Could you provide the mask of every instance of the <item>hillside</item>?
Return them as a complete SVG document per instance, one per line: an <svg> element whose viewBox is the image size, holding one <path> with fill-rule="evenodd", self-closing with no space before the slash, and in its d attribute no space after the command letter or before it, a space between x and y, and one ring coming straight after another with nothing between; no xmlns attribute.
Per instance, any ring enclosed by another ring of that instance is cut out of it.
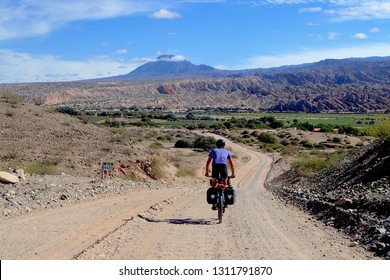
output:
<svg viewBox="0 0 390 280"><path fill-rule="evenodd" d="M196 181L200 188L204 183L200 179L194 166L194 161L199 168L203 168L204 153L173 150L173 143L167 142L157 150L151 148L155 136L169 135L181 137L196 137L186 130L175 131L137 130L136 128L118 129L100 128L77 119L28 103L11 103L0 101L0 170L12 172L19 168L23 168L27 174L27 179L14 186L0 183L1 194L0 207L4 219L48 208L62 207L66 204L78 203L86 199L103 197L115 193L139 187L151 189L172 188L179 185L191 186L190 182ZM305 210L309 210L328 225L343 229L354 240L384 258L389 258L389 184L388 169L390 156L388 142L378 143L357 150L341 162L336 171L321 174L311 179L302 180L292 171L283 174L267 186L285 201L293 203ZM106 183L100 182L101 161L115 162L116 166L111 179ZM162 165L165 176L157 177L153 170L153 160L156 156ZM236 159L237 166L244 164L248 157ZM179 176L177 171L184 166L183 170L190 176ZM334 205L339 201L345 204Z"/></svg>
<svg viewBox="0 0 390 280"><path fill-rule="evenodd" d="M84 109L100 109L128 107L136 106L141 107L158 107L170 110L175 110L193 107L217 107L248 108L256 110L312 112L388 112L390 101L390 58L381 58L352 59L338 60L327 60L312 64L266 69L258 69L229 72L225 77L201 77L195 74L190 78L194 66L200 74L216 70L206 66L195 66L186 61L176 62L159 61L141 66L139 71L148 75L153 71L154 78L129 79L115 77L97 81L65 83L52 83L30 84L0 85L0 89L11 89L26 98L36 102L51 105L57 105L66 104ZM169 77L156 75L159 73L171 73Z"/></svg>
<svg viewBox="0 0 390 280"><path fill-rule="evenodd" d="M269 183L269 189L285 200L311 213L326 224L337 228L352 236L357 243L363 245L383 258L390 259L390 179L389 175L390 157L390 141L378 141L373 144L352 152L347 156L333 169L317 174L311 178L300 178L294 169L283 174Z"/></svg>

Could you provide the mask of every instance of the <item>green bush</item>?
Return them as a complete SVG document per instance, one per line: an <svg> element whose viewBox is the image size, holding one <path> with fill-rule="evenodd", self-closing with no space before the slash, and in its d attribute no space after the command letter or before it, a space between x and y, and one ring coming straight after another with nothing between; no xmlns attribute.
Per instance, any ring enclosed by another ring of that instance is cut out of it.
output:
<svg viewBox="0 0 390 280"><path fill-rule="evenodd" d="M258 140L263 143L274 144L278 141L277 140L276 137L271 134L264 132L263 132L258 136Z"/></svg>
<svg viewBox="0 0 390 280"><path fill-rule="evenodd" d="M366 128L366 134L368 134L370 136L376 137L385 140L390 141L390 122L389 120L385 120L380 122L374 126L370 127L371 128Z"/></svg>
<svg viewBox="0 0 390 280"><path fill-rule="evenodd" d="M205 137L204 136L200 136L196 138L193 144L193 148L198 149L204 151L210 150L214 148L215 146L216 141L214 137L209 136Z"/></svg>
<svg viewBox="0 0 390 280"><path fill-rule="evenodd" d="M307 155L301 155L300 157L293 162L292 167L298 170L299 174L304 177L310 177L321 170L326 167L326 162L324 158L316 157L311 157Z"/></svg>
<svg viewBox="0 0 390 280"><path fill-rule="evenodd" d="M176 148L191 148L193 144L192 143L190 140L186 139L180 139L178 140L177 140L174 146Z"/></svg>
<svg viewBox="0 0 390 280"><path fill-rule="evenodd" d="M310 149L316 148L315 147L315 145L307 139L305 139L301 141L300 144L304 147Z"/></svg>
<svg viewBox="0 0 390 280"><path fill-rule="evenodd" d="M298 171L301 176L306 177L311 177L316 173L321 171L325 169L330 170L336 167L345 154L345 150L339 150L333 153L328 153L321 151L316 150L311 152L308 154L302 154L292 163L292 167Z"/></svg>
<svg viewBox="0 0 390 280"><path fill-rule="evenodd" d="M337 137L334 137L330 140L334 143L341 143L341 138Z"/></svg>
<svg viewBox="0 0 390 280"><path fill-rule="evenodd" d="M65 107L60 107L56 108L56 111L61 113L66 114L73 116L79 116L80 114L80 112L74 108L69 106L63 106Z"/></svg>

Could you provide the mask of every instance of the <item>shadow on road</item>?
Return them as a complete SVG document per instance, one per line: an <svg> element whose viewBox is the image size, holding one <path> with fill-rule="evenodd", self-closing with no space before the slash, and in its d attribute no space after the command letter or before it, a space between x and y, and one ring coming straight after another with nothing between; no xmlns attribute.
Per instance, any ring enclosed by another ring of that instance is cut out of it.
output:
<svg viewBox="0 0 390 280"><path fill-rule="evenodd" d="M180 224L199 225L208 225L212 224L212 221L203 219L193 219L189 218L181 219L156 219L139 214L138 217L139 217L149 222L153 222L158 223L163 222L173 224Z"/></svg>

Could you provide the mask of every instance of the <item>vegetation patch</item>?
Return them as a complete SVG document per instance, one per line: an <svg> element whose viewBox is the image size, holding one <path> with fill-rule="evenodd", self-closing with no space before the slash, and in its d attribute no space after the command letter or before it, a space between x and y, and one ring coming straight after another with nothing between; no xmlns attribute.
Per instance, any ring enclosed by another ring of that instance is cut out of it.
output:
<svg viewBox="0 0 390 280"><path fill-rule="evenodd" d="M340 161L344 155L344 151L339 151L332 153L328 153L320 151L315 151L308 153L301 153L293 162L291 167L297 170L299 175L303 177L312 177L317 173L326 169L330 169L335 167Z"/></svg>
<svg viewBox="0 0 390 280"><path fill-rule="evenodd" d="M21 96L10 90L4 90L4 91L0 93L0 100L3 102L11 104L18 104L23 102L23 98Z"/></svg>
<svg viewBox="0 0 390 280"><path fill-rule="evenodd" d="M25 167L24 170L27 173L41 175L53 175L57 173L57 171L56 164L55 164L52 162L36 162L38 163L33 163Z"/></svg>

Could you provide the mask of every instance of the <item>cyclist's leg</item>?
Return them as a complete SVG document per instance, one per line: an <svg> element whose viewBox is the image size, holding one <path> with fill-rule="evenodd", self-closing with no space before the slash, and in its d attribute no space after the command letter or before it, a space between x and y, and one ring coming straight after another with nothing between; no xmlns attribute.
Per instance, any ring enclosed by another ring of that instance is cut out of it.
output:
<svg viewBox="0 0 390 280"><path fill-rule="evenodd" d="M227 165L222 165L221 168L220 173L221 171L221 177L223 181L223 183L226 187L227 183L228 172L227 169Z"/></svg>
<svg viewBox="0 0 390 280"><path fill-rule="evenodd" d="M220 166L218 164L214 164L213 166L212 164L212 182L213 186L216 186L217 185L220 172Z"/></svg>

